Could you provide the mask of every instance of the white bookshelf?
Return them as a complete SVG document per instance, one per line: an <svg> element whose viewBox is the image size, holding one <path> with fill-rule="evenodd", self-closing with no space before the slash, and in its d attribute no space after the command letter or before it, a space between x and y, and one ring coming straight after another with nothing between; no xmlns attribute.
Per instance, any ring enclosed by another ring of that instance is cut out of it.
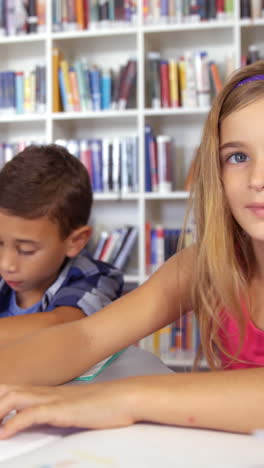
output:
<svg viewBox="0 0 264 468"><path fill-rule="evenodd" d="M246 53L249 44L257 44L264 55L264 19L253 20L240 20L239 1L235 0L234 18L226 21L213 21L206 23L195 23L158 25L143 24L142 11L142 2L139 0L139 12L137 25L96 29L90 31L52 32L51 15L51 0L46 0L47 12L46 33L12 37L0 37L0 50L1 56L0 71L11 69L26 70L37 64L47 64L47 110L45 114L35 115L0 115L0 140L13 142L22 139L35 139L51 142L59 138L88 138L110 136L126 136L138 134L139 140L139 192L135 194L95 194L92 219L96 219L96 224L110 229L125 224L134 224L138 226L139 234L137 246L127 269L125 278L128 282L140 284L147 278L145 266L145 224L147 220L170 228L181 227L188 195L183 189L183 184L195 147L199 142L204 121L209 108L151 109L145 97L145 74L146 54L150 51L159 50L163 58L177 57L185 50L199 51L206 50L211 58L215 60L222 75L227 52L233 51L236 68L240 65L241 55ZM122 64L130 57L136 57L138 65L137 74L137 109L115 111L52 113L52 47L57 45L69 60L85 56L89 58L89 62L109 66ZM144 192L144 123L151 124L156 132L171 135L174 139L175 191L167 194L149 193Z"/></svg>

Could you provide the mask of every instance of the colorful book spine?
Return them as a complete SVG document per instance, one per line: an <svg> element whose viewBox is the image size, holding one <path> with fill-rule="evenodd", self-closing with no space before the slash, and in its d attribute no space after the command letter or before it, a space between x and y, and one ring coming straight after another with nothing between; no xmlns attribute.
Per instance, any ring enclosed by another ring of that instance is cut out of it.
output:
<svg viewBox="0 0 264 468"><path fill-rule="evenodd" d="M16 113L19 114L23 114L24 112L24 73L22 72L16 72L15 81L15 86L16 106Z"/></svg>
<svg viewBox="0 0 264 468"><path fill-rule="evenodd" d="M111 108L111 76L109 72L108 71L104 71L101 76L101 109L103 110L107 110Z"/></svg>
<svg viewBox="0 0 264 468"><path fill-rule="evenodd" d="M168 192L172 191L172 178L171 180L172 175L171 164L171 138L166 135L157 135L157 151L159 179L159 192Z"/></svg>
<svg viewBox="0 0 264 468"><path fill-rule="evenodd" d="M38 24L37 9L36 0L28 0L28 18L27 16L28 31L29 33L33 33L37 32Z"/></svg>
<svg viewBox="0 0 264 468"><path fill-rule="evenodd" d="M132 250L136 242L138 235L138 228L136 227L132 227L127 237L121 250L113 264L115 267L121 269L119 270L123 270L132 252Z"/></svg>
<svg viewBox="0 0 264 468"><path fill-rule="evenodd" d="M150 92L150 97L151 107L154 108L159 108L161 107L161 103L160 70L160 63L161 57L159 52L149 52L148 55L149 70Z"/></svg>
<svg viewBox="0 0 264 468"><path fill-rule="evenodd" d="M129 60L125 69L124 75L121 83L119 95L119 100L118 107L122 110L126 108L127 106L129 94L136 79L137 65L137 61L134 59L130 59L132 60Z"/></svg>
<svg viewBox="0 0 264 468"><path fill-rule="evenodd" d="M67 101L66 111L70 112L74 110L73 105L73 99L72 92L70 84L69 73L69 64L67 60L65 59L64 59L60 61L60 68L62 72L63 76L64 85L66 93L66 103Z"/></svg>
<svg viewBox="0 0 264 468"><path fill-rule="evenodd" d="M91 70L89 72L89 78L91 94L92 104L92 110L97 111L101 109L101 89L100 85L101 79L101 74L99 69L95 66L93 66Z"/></svg>
<svg viewBox="0 0 264 468"><path fill-rule="evenodd" d="M151 192L152 190L151 170L150 157L150 143L152 136L152 129L149 125L145 125L145 191L147 192Z"/></svg>
<svg viewBox="0 0 264 468"><path fill-rule="evenodd" d="M171 107L179 107L180 104L179 99L179 93L178 72L178 66L176 60L170 59L169 62L169 87L170 97Z"/></svg>
<svg viewBox="0 0 264 468"><path fill-rule="evenodd" d="M167 108L167 107L171 107L170 93L169 80L169 64L167 60L161 60L160 63L160 85L161 103L162 107Z"/></svg>

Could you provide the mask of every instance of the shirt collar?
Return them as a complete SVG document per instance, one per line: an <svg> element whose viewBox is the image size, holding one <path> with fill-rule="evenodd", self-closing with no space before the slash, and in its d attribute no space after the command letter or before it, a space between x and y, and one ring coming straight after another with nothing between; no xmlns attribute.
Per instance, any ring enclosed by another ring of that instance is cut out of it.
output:
<svg viewBox="0 0 264 468"><path fill-rule="evenodd" d="M44 294L42 300L42 305L44 311L48 306L54 296L60 288L67 277L69 271L72 266L74 259L68 259L65 265L61 271L59 275L55 281L47 290Z"/></svg>

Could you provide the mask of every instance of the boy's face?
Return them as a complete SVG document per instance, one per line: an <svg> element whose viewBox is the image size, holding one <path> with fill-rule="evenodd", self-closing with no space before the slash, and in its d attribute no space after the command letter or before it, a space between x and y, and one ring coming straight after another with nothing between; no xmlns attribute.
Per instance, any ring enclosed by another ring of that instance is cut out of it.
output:
<svg viewBox="0 0 264 468"><path fill-rule="evenodd" d="M25 308L29 307L40 300L47 289L55 280L66 256L68 255L69 242L68 238L64 239L61 238L58 225L54 223L46 216L32 220L25 219L20 217L7 214L0 210L0 275L13 290L16 291L17 301L20 306Z"/></svg>

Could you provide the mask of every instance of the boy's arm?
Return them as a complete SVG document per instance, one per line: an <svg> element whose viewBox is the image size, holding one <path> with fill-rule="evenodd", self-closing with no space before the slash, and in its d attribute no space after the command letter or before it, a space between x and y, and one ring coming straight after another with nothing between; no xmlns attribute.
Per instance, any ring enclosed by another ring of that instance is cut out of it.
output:
<svg viewBox="0 0 264 468"><path fill-rule="evenodd" d="M140 287L87 318L66 324L50 327L3 348L0 352L0 383L24 383L38 385L57 385L68 381L82 374L90 367L103 359L135 342L176 319L179 315L191 309L190 290L195 262L195 251L193 247L182 251L172 257L145 283Z"/></svg>

